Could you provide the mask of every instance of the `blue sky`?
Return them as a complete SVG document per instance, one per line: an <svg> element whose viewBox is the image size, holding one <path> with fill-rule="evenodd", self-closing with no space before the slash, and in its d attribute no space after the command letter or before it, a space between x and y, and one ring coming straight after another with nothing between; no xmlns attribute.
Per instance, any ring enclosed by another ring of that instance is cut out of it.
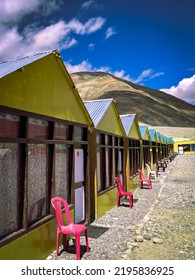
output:
<svg viewBox="0 0 195 280"><path fill-rule="evenodd" d="M70 73L81 71L104 71L144 86L162 90L195 105L195 0L88 0L84 1L79 0L0 0L0 62L22 56L30 55L49 50L58 49L67 68Z"/></svg>

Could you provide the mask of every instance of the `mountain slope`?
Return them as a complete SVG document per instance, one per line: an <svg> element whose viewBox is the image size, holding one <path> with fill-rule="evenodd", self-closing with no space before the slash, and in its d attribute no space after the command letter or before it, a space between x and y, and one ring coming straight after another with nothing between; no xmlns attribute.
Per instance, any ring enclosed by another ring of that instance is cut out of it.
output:
<svg viewBox="0 0 195 280"><path fill-rule="evenodd" d="M142 86L133 83L103 72L79 72L71 74L71 77L82 99L86 100L108 98L113 98L116 102L117 107L120 114L136 113L140 121L155 126L163 126L186 127L195 127L195 106L181 100L163 92Z"/></svg>

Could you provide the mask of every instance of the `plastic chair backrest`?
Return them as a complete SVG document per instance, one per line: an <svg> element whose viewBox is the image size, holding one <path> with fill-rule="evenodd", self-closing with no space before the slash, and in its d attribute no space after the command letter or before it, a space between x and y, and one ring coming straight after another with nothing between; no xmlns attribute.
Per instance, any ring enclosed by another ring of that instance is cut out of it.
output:
<svg viewBox="0 0 195 280"><path fill-rule="evenodd" d="M63 212L63 208L64 208L66 216L68 223L69 224L73 224L69 209L68 204L65 200L59 197L55 197L51 199L51 203L55 211L55 215L56 217L59 229L61 229L62 226L64 226Z"/></svg>
<svg viewBox="0 0 195 280"><path fill-rule="evenodd" d="M142 170L138 169L139 177L140 175L140 180L144 180L145 179L144 172L143 174Z"/></svg>
<svg viewBox="0 0 195 280"><path fill-rule="evenodd" d="M151 170L150 166L146 163L145 165L148 171L151 172Z"/></svg>
<svg viewBox="0 0 195 280"><path fill-rule="evenodd" d="M123 193L124 191L121 180L119 177L115 177L115 180L117 184L117 189L119 193Z"/></svg>

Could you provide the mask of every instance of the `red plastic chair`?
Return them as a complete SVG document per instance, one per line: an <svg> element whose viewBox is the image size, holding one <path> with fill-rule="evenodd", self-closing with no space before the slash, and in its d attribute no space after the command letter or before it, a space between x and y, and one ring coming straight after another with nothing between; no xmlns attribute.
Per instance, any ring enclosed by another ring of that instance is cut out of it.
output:
<svg viewBox="0 0 195 280"><path fill-rule="evenodd" d="M73 235L75 236L76 244L76 256L77 260L80 260L80 234L85 231L85 236L87 252L89 252L88 234L86 226L82 224L73 224L69 209L68 204L65 200L59 197L55 197L51 199L52 208L53 206L55 213L55 214L57 221L56 245L56 254L58 257L59 251L59 246L60 236L62 233L63 237L63 245L65 250L66 244L66 236L69 235ZM63 214L63 208L64 208L68 224L69 225L64 225Z"/></svg>
<svg viewBox="0 0 195 280"><path fill-rule="evenodd" d="M131 209L133 206L133 196L132 192L128 192L124 191L122 184L121 179L117 177L115 177L115 179L117 187L117 207L119 207L120 203L120 198L123 197L129 197L129 205Z"/></svg>
<svg viewBox="0 0 195 280"><path fill-rule="evenodd" d="M151 189L152 188L152 184L151 179L147 178L145 178L144 174L139 168L138 171L139 175L140 189L143 188L143 185L145 181L148 185L148 189Z"/></svg>

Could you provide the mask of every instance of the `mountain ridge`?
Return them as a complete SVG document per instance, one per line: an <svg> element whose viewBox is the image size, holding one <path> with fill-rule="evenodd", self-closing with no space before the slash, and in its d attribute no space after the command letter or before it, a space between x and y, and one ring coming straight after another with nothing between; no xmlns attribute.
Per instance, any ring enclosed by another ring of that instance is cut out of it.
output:
<svg viewBox="0 0 195 280"><path fill-rule="evenodd" d="M116 101L116 104L119 114L136 114L140 122L148 123L149 125L156 126L190 127L195 127L195 106L173 96L161 91L136 84L131 82L114 76L114 75L102 72L77 72L70 75L82 99L85 100L112 98Z"/></svg>

